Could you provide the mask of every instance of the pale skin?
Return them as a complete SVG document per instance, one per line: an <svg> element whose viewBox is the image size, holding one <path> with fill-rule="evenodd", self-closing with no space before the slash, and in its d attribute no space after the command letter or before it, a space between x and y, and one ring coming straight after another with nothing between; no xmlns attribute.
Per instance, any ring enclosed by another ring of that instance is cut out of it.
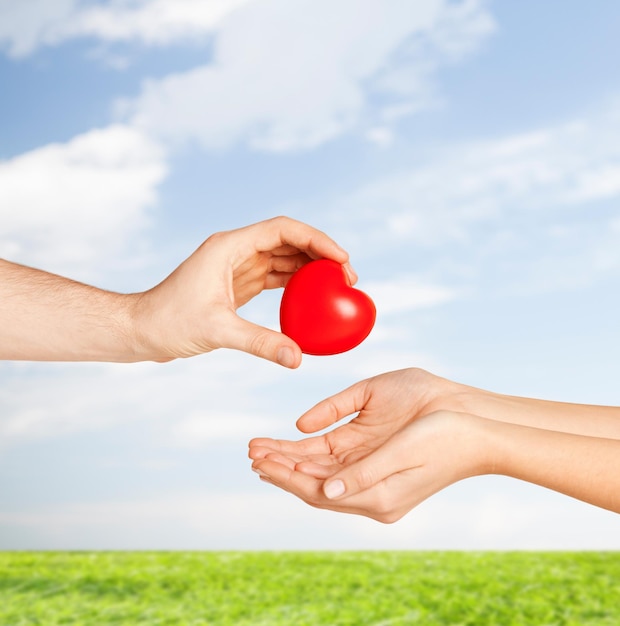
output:
<svg viewBox="0 0 620 626"><path fill-rule="evenodd" d="M361 382L321 402L299 418L297 426L303 433L315 433L357 412L354 419L325 434L295 441L260 438L251 441L249 455L261 479L288 491L315 507L362 515L387 523L395 522L422 501L449 485L469 477L488 474L509 476L543 486L620 514L620 408L552 402L497 394L453 382L414 368L384 374Z"/></svg>
<svg viewBox="0 0 620 626"><path fill-rule="evenodd" d="M299 367L302 357L301 350L294 341L279 332L251 323L238 315L237 310L264 290L284 287L295 271L313 259L328 258L341 263L353 284L357 279L344 250L323 232L290 218L278 217L245 227L212 235L161 283L143 293L123 294L107 291L39 270L0 259L0 359L40 361L105 361L109 362L168 361L226 348L240 350L291 368Z"/></svg>

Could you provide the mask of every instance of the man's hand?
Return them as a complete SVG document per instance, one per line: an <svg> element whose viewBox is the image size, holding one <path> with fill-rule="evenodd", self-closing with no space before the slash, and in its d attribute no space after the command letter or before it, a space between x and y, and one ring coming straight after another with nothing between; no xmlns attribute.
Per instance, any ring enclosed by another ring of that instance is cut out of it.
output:
<svg viewBox="0 0 620 626"><path fill-rule="evenodd" d="M297 269L314 259L329 258L343 265L352 283L357 279L348 262L348 254L323 232L290 218L278 217L239 229L212 235L185 261L160 284L143 293L121 294L102 290L42 271L0 260L0 358L10 360L79 361L163 361L192 356L219 348L238 349L292 368L301 363L301 350L294 341L280 333L251 323L238 316L236 310L264 290L283 287Z"/></svg>

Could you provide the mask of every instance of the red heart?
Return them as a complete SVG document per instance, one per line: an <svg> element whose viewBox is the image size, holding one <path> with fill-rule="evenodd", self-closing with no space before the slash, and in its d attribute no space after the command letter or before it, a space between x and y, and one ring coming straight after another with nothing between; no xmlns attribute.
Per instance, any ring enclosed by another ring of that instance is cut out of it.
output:
<svg viewBox="0 0 620 626"><path fill-rule="evenodd" d="M312 355L331 355L347 351L358 345L368 336L375 322L376 310L373 301L363 292L352 287L343 267L335 261L322 259L307 264L297 271L290 279L284 291L280 309L280 321L282 332L295 341L304 353Z"/></svg>

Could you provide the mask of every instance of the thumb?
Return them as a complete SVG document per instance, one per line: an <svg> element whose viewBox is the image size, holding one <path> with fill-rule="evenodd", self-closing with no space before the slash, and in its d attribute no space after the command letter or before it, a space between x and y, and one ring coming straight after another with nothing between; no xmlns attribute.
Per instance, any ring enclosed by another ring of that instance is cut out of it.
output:
<svg viewBox="0 0 620 626"><path fill-rule="evenodd" d="M406 458L410 455L406 453L409 447L392 438L383 445L367 456L335 474L326 481L323 486L324 495L332 501L356 494L371 488L391 475L411 467L411 459Z"/></svg>
<svg viewBox="0 0 620 626"><path fill-rule="evenodd" d="M226 329L222 341L222 347L240 350L279 364L285 367L293 369L300 365L302 356L301 350L295 342L283 334L250 322L235 315L227 319L225 325Z"/></svg>

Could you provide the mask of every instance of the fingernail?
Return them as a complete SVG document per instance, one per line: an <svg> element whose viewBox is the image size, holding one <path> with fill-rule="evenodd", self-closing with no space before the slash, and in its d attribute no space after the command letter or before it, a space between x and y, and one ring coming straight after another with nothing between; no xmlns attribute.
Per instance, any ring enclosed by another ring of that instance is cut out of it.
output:
<svg viewBox="0 0 620 626"><path fill-rule="evenodd" d="M324 492L327 498L332 499L342 496L345 492L345 486L342 480L335 480L328 483L324 486Z"/></svg>
<svg viewBox="0 0 620 626"><path fill-rule="evenodd" d="M350 263L346 264L348 271L350 283L355 284L359 278L358 275Z"/></svg>
<svg viewBox="0 0 620 626"><path fill-rule="evenodd" d="M277 354L277 359L278 363L285 367L290 368L294 368L296 364L296 359L295 354L291 348L286 346L282 346L279 350Z"/></svg>
<svg viewBox="0 0 620 626"><path fill-rule="evenodd" d="M252 472L253 471L258 474L261 478L263 477L267 477L267 474L257 468L252 468Z"/></svg>

